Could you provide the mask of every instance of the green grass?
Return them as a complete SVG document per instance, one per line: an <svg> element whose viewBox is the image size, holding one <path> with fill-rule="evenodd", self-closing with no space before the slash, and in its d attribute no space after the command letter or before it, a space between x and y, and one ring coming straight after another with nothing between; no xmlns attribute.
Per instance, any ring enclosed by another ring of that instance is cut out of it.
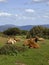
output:
<svg viewBox="0 0 49 65"><path fill-rule="evenodd" d="M18 64L18 62L23 63L21 65L23 64L24 63L26 65L49 65L49 40L45 40L44 42L39 42L37 43L41 46L40 47L39 49L32 49L26 48L28 49L24 52L18 53L18 54L13 56L9 55L0 55L0 65L19 65L21 64ZM0 36L0 47L4 45L6 41L6 38L1 38ZM23 42L22 40L21 42L17 42L16 45L18 46L22 46ZM20 36L20 38L24 40L24 37Z"/></svg>

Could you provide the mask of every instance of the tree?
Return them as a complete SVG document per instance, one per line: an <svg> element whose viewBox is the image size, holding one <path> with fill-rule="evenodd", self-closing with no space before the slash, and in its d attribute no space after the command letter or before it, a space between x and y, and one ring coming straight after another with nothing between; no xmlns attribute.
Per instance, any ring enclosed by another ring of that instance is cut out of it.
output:
<svg viewBox="0 0 49 65"><path fill-rule="evenodd" d="M21 32L20 29L16 28L10 28L6 30L3 32L5 35L18 35L19 34L20 36Z"/></svg>
<svg viewBox="0 0 49 65"><path fill-rule="evenodd" d="M29 35L27 35L28 38L30 34L32 38L33 37L37 36L45 38L49 38L49 28L44 27L40 26L36 26L34 27L29 31Z"/></svg>
<svg viewBox="0 0 49 65"><path fill-rule="evenodd" d="M24 30L21 30L21 34L24 35L26 35L28 31Z"/></svg>

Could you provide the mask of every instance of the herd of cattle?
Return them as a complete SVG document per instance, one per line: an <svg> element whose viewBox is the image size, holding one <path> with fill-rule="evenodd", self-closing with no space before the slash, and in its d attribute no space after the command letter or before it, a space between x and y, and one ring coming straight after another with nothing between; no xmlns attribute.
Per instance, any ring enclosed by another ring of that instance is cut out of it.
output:
<svg viewBox="0 0 49 65"><path fill-rule="evenodd" d="M42 38L37 37L33 38L25 39L23 42L23 46L28 46L30 48L40 48L39 43L38 45L37 41L44 41L44 39ZM16 42L20 42L22 40L19 38L10 38L7 40L7 44L15 44Z"/></svg>

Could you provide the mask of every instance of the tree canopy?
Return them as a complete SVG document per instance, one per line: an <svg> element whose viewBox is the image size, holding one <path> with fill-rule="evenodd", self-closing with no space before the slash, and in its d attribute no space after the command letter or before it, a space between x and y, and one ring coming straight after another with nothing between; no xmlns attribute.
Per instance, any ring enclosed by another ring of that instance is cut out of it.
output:
<svg viewBox="0 0 49 65"><path fill-rule="evenodd" d="M19 28L10 28L6 30L3 32L3 33L7 35L16 35L21 33Z"/></svg>
<svg viewBox="0 0 49 65"><path fill-rule="evenodd" d="M36 26L34 27L29 31L29 35L33 37L37 36L45 38L49 38L49 28L44 27L40 26Z"/></svg>

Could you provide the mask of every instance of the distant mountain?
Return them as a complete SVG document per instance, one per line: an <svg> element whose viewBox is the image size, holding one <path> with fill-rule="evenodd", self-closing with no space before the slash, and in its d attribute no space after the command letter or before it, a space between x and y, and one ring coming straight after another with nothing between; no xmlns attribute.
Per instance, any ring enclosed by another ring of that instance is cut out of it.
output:
<svg viewBox="0 0 49 65"><path fill-rule="evenodd" d="M45 25L40 25L47 28L49 28L49 24Z"/></svg>
<svg viewBox="0 0 49 65"><path fill-rule="evenodd" d="M9 28L11 28L16 27L22 30L29 30L35 26L36 25L29 25L23 26L19 26L8 24L9 25L4 25L0 26L0 32L1 32L8 29ZM39 25L41 26L49 28L49 24L45 25ZM36 26L38 26L37 24Z"/></svg>
<svg viewBox="0 0 49 65"><path fill-rule="evenodd" d="M0 26L0 30L1 32L8 29L8 28L12 28L17 26L9 24L8 25L4 25Z"/></svg>
<svg viewBox="0 0 49 65"><path fill-rule="evenodd" d="M17 26L9 24L8 25L4 25L0 26L0 32L1 32L8 29L9 28L17 27L18 28L22 30L29 30L34 26L32 25L21 26Z"/></svg>
<svg viewBox="0 0 49 65"><path fill-rule="evenodd" d="M27 25L25 26L19 26L18 28L22 30L29 30L35 26L33 25Z"/></svg>

